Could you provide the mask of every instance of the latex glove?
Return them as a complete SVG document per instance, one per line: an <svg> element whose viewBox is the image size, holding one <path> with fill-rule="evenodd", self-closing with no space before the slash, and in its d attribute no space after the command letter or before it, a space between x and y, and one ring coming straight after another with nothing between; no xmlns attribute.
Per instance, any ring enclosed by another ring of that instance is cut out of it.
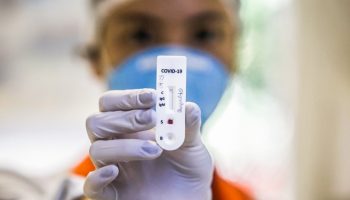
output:
<svg viewBox="0 0 350 200"><path fill-rule="evenodd" d="M87 120L87 131L92 144L90 150L90 155L97 169L89 174L84 185L84 191L86 196L92 199L101 200L178 200L186 199L197 200L211 199L211 186L213 170L212 159L201 140L200 131L200 109L195 103L186 103L186 135L184 144L176 151L163 151L155 142L154 128L156 123L155 111L151 109L155 104L156 100L155 90L151 89L138 90L111 91L104 94L100 100L100 113L90 116Z"/></svg>

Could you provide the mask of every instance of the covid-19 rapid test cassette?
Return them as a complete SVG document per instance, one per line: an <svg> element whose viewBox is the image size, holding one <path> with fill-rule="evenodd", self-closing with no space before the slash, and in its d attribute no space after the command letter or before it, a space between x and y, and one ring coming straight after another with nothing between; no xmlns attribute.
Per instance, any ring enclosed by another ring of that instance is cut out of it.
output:
<svg viewBox="0 0 350 200"><path fill-rule="evenodd" d="M185 137L185 113L186 91L186 80L187 60L185 56L157 56L157 83L156 87L157 93L156 116L157 116L156 135L156 142L165 150L171 151L178 149L183 144Z"/></svg>

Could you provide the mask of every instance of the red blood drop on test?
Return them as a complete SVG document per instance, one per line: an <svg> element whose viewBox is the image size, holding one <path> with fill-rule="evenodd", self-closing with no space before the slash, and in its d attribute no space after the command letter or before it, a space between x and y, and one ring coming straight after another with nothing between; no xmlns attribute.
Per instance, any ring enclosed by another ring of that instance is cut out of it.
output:
<svg viewBox="0 0 350 200"><path fill-rule="evenodd" d="M168 124L173 124L173 119L168 119Z"/></svg>

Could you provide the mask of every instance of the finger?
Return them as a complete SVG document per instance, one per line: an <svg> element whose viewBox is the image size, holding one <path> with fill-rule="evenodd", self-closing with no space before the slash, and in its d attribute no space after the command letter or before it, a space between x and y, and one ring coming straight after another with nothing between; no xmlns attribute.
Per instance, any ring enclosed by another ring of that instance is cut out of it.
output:
<svg viewBox="0 0 350 200"><path fill-rule="evenodd" d="M86 127L90 140L93 141L100 139L110 139L117 136L121 134L132 133L148 130L153 128L156 124L156 120L155 111L151 109L146 110L119 111L111 112L100 113L90 116L86 121Z"/></svg>
<svg viewBox="0 0 350 200"><path fill-rule="evenodd" d="M115 139L133 139L148 140L155 141L155 133L154 129L150 129L152 130L142 131L130 134L122 134Z"/></svg>
<svg viewBox="0 0 350 200"><path fill-rule="evenodd" d="M167 156L168 161L182 167L176 168L182 173L187 174L191 174L191 176L205 177L210 179L213 166L211 157L208 151L203 143L201 139L200 129L201 125L201 115L200 108L194 103L186 103L186 118L185 116L186 134L184 144L178 150L165 152L165 156Z"/></svg>
<svg viewBox="0 0 350 200"><path fill-rule="evenodd" d="M188 147L189 146L193 146L198 145L198 142L200 142L200 136L201 116L201 111L198 105L194 103L190 102L187 102L186 105L185 123L186 129L186 135L184 143L184 146Z"/></svg>
<svg viewBox="0 0 350 200"><path fill-rule="evenodd" d="M92 144L90 148L90 156L92 160L97 167L112 164L116 164L120 162L125 162L141 160L151 160L157 158L162 153L162 149L153 141L147 141L136 139L123 139L121 140L97 141Z"/></svg>
<svg viewBox="0 0 350 200"><path fill-rule="evenodd" d="M84 187L84 192L87 197L91 199L100 200L116 200L117 198L117 192L115 188L111 185L112 181L118 176L119 171L117 167L113 165L110 165L103 167L95 170L95 171L89 173L85 182Z"/></svg>
<svg viewBox="0 0 350 200"><path fill-rule="evenodd" d="M154 106L156 97L155 90L153 89L140 89L136 90L119 90L109 91L105 93L100 97L99 104L100 110L101 112L114 111L121 111L139 109L148 109Z"/></svg>

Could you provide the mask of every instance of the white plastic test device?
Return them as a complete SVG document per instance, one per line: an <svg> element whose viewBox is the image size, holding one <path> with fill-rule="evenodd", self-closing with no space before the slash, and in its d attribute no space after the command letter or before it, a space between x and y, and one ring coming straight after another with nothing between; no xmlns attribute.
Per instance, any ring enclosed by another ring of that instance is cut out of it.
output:
<svg viewBox="0 0 350 200"><path fill-rule="evenodd" d="M156 116L157 116L156 133L156 140L160 147L166 150L170 151L178 149L183 144L185 137L185 113L186 91L186 81L187 59L185 56L157 56L157 83L156 87L157 93Z"/></svg>

